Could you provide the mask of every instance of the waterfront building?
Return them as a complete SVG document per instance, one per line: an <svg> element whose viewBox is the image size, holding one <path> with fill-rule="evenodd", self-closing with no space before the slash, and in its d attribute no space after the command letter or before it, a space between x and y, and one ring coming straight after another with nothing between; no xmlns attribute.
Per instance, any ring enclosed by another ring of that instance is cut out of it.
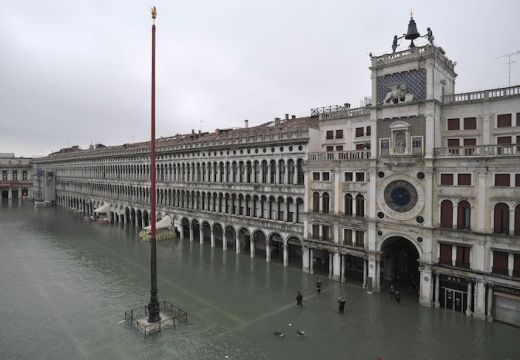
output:
<svg viewBox="0 0 520 360"><path fill-rule="evenodd" d="M421 304L446 308L484 319L520 324L520 86L458 94L455 90L455 64L432 40L429 44L370 58L372 88L371 101L359 108L350 108L349 104L312 109L309 117L286 116L258 126L227 129L179 135L157 140L158 219L170 214L180 237L194 241L300 268L311 273L321 273L339 281L358 282L371 291L385 291L392 281L405 291L415 292ZM34 173L45 176L46 182L34 182L33 194L42 194L42 183L48 184L45 193L55 193L56 205L79 210L90 216L100 204L110 204L109 217L113 223L145 227L149 221L149 170L148 143L135 143L118 146L96 146L86 150L73 147L34 161Z"/></svg>
<svg viewBox="0 0 520 360"><path fill-rule="evenodd" d="M2 177L0 183L0 193L2 199L21 199L29 196L29 190L31 186L32 179L31 176L32 171L31 158L15 157L14 153L0 153L0 173Z"/></svg>

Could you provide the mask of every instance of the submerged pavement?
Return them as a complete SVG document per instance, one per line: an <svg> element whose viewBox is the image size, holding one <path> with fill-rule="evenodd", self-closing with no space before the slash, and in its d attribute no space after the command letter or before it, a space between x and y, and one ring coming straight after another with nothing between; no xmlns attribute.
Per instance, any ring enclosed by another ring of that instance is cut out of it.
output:
<svg viewBox="0 0 520 360"><path fill-rule="evenodd" d="M0 359L303 359L411 359L520 359L520 329L499 323L486 323L452 311L422 307L405 290L400 305L383 293L368 294L357 284L341 284L322 276L305 274L299 270L228 252L184 240L171 240L158 243L159 300L169 300L189 313L189 325L164 331L160 335L145 339L120 323L125 311L148 302L149 286L149 244L138 240L135 229L84 223L80 217L62 209L3 206L0 210L0 313L4 323L0 331ZM337 299L343 295L347 301L344 315L339 315ZM295 299L298 289L304 294L303 309L297 308ZM315 288L317 279L321 279L323 290L318 296ZM307 336L297 336L297 330L304 330ZM284 332L284 337L275 336L272 332Z"/></svg>

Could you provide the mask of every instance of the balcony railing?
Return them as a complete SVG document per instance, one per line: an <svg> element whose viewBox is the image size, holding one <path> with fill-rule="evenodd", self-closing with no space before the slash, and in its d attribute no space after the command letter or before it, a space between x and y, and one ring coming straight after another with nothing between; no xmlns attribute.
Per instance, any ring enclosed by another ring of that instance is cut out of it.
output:
<svg viewBox="0 0 520 360"><path fill-rule="evenodd" d="M452 158L475 157L498 157L520 156L520 145L516 144L508 144L504 145L483 145L475 146L455 147L435 148L434 151L435 157L444 158Z"/></svg>
<svg viewBox="0 0 520 360"><path fill-rule="evenodd" d="M354 151L336 152L323 152L309 153L308 159L311 161L316 161L339 160L359 160L370 159L371 154L370 150L352 150Z"/></svg>
<svg viewBox="0 0 520 360"><path fill-rule="evenodd" d="M520 85L516 85L511 87L501 88L479 91L449 95L445 95L443 99L444 103L447 104L468 102L481 101L505 97L516 96L520 96Z"/></svg>
<svg viewBox="0 0 520 360"><path fill-rule="evenodd" d="M311 116L317 116L321 114L330 114L340 112L344 112L344 117L350 117L366 115L370 115L370 110L368 107L350 108L349 105L330 105L332 106L327 106L316 108L311 109Z"/></svg>

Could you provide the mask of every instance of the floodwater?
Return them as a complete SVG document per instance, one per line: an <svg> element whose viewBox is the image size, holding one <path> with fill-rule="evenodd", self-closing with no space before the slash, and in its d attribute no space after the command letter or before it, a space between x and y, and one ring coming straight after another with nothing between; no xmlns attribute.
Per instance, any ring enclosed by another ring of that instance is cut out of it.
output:
<svg viewBox="0 0 520 360"><path fill-rule="evenodd" d="M124 311L148 303L149 275L149 244L136 239L135 228L83 223L79 216L66 210L53 208L35 209L28 206L4 206L0 210L0 359L321 359L438 359L520 359L520 329L499 323L486 323L451 311L421 307L412 296L405 296L400 304L391 301L387 294L367 294L358 284L341 284L320 276L305 274L299 270L228 252L184 240L171 240L158 243L158 284L160 300L168 300L189 312L189 323L148 338L140 336L120 322L124 317ZM338 315L336 299L342 294L347 300L345 315ZM294 306L297 289L304 294L303 310ZM323 291L319 296L314 292L317 278L323 281ZM296 336L297 329L304 329L307 337ZM273 335L274 330L283 332L287 335L282 338Z"/></svg>

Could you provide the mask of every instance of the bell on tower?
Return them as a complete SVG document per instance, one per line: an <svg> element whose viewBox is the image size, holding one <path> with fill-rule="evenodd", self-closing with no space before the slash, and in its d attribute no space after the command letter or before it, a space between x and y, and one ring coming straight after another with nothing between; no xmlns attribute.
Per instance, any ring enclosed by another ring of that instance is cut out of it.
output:
<svg viewBox="0 0 520 360"><path fill-rule="evenodd" d="M420 33L418 32L416 24L413 18L413 14L411 14L411 17L408 26L408 30L404 37L408 40L411 40L410 48L412 49L415 47L414 40L420 37Z"/></svg>

